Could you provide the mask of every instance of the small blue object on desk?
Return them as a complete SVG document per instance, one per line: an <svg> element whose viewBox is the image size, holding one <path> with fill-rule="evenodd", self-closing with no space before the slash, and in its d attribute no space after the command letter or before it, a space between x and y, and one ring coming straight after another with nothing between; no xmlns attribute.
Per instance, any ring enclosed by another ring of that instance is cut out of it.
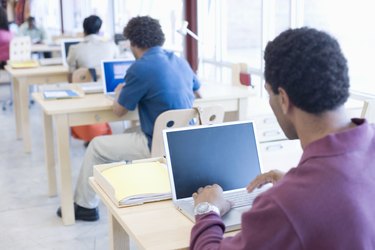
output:
<svg viewBox="0 0 375 250"><path fill-rule="evenodd" d="M48 100L49 99L53 100L58 99L63 99L79 97L81 96L75 91L70 89L60 89L58 90L47 90L43 91L43 95L44 99Z"/></svg>

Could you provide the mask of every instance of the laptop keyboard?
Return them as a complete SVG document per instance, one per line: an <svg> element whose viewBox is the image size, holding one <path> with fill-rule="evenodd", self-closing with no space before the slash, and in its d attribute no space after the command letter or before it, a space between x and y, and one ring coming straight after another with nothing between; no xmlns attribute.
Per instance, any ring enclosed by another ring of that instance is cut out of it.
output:
<svg viewBox="0 0 375 250"><path fill-rule="evenodd" d="M257 196L267 190L273 186L272 184L265 184L261 188L255 189L252 193L248 193L246 189L242 190L236 190L238 191L224 193L224 199L231 201L233 204L232 208L234 208L246 206L252 206L253 202ZM183 201L193 206L194 206L194 200L192 199L191 200Z"/></svg>
<svg viewBox="0 0 375 250"><path fill-rule="evenodd" d="M240 191L228 193L225 193L224 196L225 199L231 201L233 204L233 208L252 205L253 201L255 198L259 193L254 194L254 192L250 193L247 192L247 190L244 190Z"/></svg>

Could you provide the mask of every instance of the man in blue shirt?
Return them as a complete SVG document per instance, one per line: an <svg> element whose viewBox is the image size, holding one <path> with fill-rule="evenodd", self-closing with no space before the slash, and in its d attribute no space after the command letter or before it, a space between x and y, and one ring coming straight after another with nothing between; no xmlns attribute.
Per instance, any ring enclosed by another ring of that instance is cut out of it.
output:
<svg viewBox="0 0 375 250"><path fill-rule="evenodd" d="M125 79L126 84L119 85L116 89L116 100L113 105L113 111L118 117L138 108L141 127L128 130L123 134L96 137L92 140L87 149L77 184L75 195L75 218L79 220L94 221L99 219L98 206L99 199L89 185L88 179L93 173L93 165L119 161L140 159L150 157L150 151L154 124L157 117L166 110L191 108L195 97L200 97L198 91L200 84L196 76L186 61L161 48L165 40L159 21L147 16L138 16L130 20L124 30L124 37L130 41L131 49L136 59L135 63L128 69ZM56 212L61 217L61 208Z"/></svg>

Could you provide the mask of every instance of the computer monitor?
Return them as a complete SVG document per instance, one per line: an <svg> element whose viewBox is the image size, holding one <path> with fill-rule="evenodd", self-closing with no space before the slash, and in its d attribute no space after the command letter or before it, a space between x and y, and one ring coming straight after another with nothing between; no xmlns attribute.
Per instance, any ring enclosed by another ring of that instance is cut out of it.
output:
<svg viewBox="0 0 375 250"><path fill-rule="evenodd" d="M70 46L76 44L77 44L83 41L83 39L76 38L78 39L65 39L61 40L61 50L62 60L64 65L67 65L67 59L69 51Z"/></svg>

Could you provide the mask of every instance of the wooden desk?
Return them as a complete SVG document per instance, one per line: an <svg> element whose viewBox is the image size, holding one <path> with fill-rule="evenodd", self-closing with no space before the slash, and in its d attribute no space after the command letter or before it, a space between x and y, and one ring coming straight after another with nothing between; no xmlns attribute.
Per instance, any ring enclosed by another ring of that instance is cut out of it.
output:
<svg viewBox="0 0 375 250"><path fill-rule="evenodd" d="M164 201L144 204L144 205L122 208L117 208L96 182L94 177L90 177L89 183L95 191L100 197L102 201L108 209L110 228L109 236L110 244L110 249L122 250L126 249L130 249L129 244L129 239L134 240L139 249L158 249L162 250L167 249L188 249L191 229L194 223L188 219L174 207L172 201ZM226 233L225 236L235 235L237 231Z"/></svg>
<svg viewBox="0 0 375 250"><path fill-rule="evenodd" d="M52 122L55 122L57 146L57 164L60 169L61 175L61 205L63 217L63 222L65 225L74 224L73 197L70 156L70 149L69 145L70 131L71 126L83 125L115 121L124 120L128 120L135 121L139 119L137 111L129 112L124 116L120 118L113 114L112 109L112 101L102 94L87 95L83 98L59 100L52 100L45 101L40 93L34 93L33 96L36 102L40 104L43 110L45 154L45 161L48 177L49 195L54 197L57 193L55 162L54 151ZM247 111L249 93L246 88L227 86L229 87L217 86L202 86L201 94L204 98L195 100L194 106L199 106L222 105L226 112L238 112L238 119L245 119Z"/></svg>
<svg viewBox="0 0 375 250"><path fill-rule="evenodd" d="M60 82L66 82L68 74L68 68L63 66L42 66L34 68L20 69L14 69L10 66L6 64L5 68L11 76L12 80L12 85L14 108L16 128L16 135L17 139L23 139L24 147L24 152L31 152L30 124L29 123L29 86L33 84L44 84Z"/></svg>

